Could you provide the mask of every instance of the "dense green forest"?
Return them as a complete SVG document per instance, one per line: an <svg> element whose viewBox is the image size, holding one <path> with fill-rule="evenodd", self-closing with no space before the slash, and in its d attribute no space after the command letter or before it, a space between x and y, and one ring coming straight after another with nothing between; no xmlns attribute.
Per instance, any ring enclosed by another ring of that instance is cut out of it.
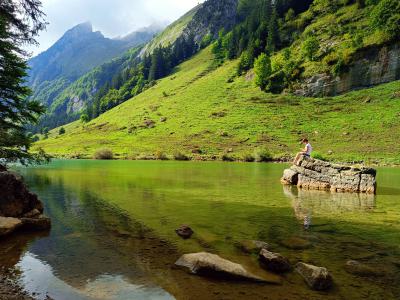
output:
<svg viewBox="0 0 400 300"><path fill-rule="evenodd" d="M287 88L292 91L296 86L296 82L304 75L310 77L306 69L318 68L317 72L325 72L336 76L346 71L348 66L352 61L352 56L359 51L372 45L378 45L392 42L399 37L400 27L400 2L395 0L341 0L289 1L277 1L274 5L272 0L265 0L253 1L241 0L238 7L238 14L241 21L231 32L225 33L221 31L218 39L213 48L216 59L221 61L240 58L236 74L241 75L254 67L256 84L262 89L269 92L280 93ZM323 45L337 38L341 39L337 44L329 45ZM316 26L309 26L314 22ZM303 14L298 13L308 10Z"/></svg>

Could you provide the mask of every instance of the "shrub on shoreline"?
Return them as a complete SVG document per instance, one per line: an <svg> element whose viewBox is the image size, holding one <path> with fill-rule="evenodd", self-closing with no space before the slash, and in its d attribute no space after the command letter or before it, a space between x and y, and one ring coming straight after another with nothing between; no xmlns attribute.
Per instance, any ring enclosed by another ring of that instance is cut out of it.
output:
<svg viewBox="0 0 400 300"><path fill-rule="evenodd" d="M161 151L157 151L155 155L155 158L158 160L169 160L169 159L165 153Z"/></svg>
<svg viewBox="0 0 400 300"><path fill-rule="evenodd" d="M272 155L268 150L264 149L261 149L256 152L255 159L256 162L271 162L273 159Z"/></svg>
<svg viewBox="0 0 400 300"><path fill-rule="evenodd" d="M233 162L235 159L231 156L225 153L226 154L223 154L221 158L223 162L224 161L229 162Z"/></svg>
<svg viewBox="0 0 400 300"><path fill-rule="evenodd" d="M105 149L100 149L96 151L94 155L94 159L99 160L112 160L114 156L112 151L109 149L103 148Z"/></svg>
<svg viewBox="0 0 400 300"><path fill-rule="evenodd" d="M184 154L178 151L176 151L173 156L175 160L180 161L186 161L190 160L190 158Z"/></svg>
<svg viewBox="0 0 400 300"><path fill-rule="evenodd" d="M243 159L243 161L248 162L253 162L255 161L255 157L252 155L248 153L246 154L244 154Z"/></svg>

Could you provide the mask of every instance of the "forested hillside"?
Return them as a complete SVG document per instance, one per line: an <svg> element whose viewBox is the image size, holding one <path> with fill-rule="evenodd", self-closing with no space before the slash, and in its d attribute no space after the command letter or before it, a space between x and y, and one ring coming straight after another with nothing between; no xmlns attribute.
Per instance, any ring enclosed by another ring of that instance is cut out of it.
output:
<svg viewBox="0 0 400 300"><path fill-rule="evenodd" d="M321 140L320 148L334 159L391 158L393 146L388 139L373 156L371 150L375 144L374 139L358 149L350 143L360 138L377 137L373 124L386 134L395 129L398 111L398 98L399 82L363 92L356 92L336 98L330 96L400 79L400 48L398 42L400 3L394 0L316 0L312 1L272 0L226 0L222 1L210 0L193 10L169 27L136 55L132 55L129 63L112 70L113 63L96 70L91 75L82 78L69 93L66 100L83 87L97 91L76 112L80 114L81 120L50 133L49 138L37 144L54 154L90 156L99 148L109 148L122 157L150 156L157 157L156 153L166 153L171 156L177 150L190 157L238 159L255 158L249 149L262 148L272 155L283 156L294 150L293 143L301 136L308 135ZM368 125L356 117L369 118L386 106L391 108L380 117L386 120L384 126L372 121ZM94 77L112 71L110 76L95 88L90 83ZM336 154L337 147L344 147L345 151ZM78 140L87 140L87 145L79 145ZM382 92L381 103L375 96ZM354 127L347 125L351 118ZM302 96L318 97L313 100ZM200 50L201 54L192 59ZM85 137L89 133L93 138Z"/></svg>
<svg viewBox="0 0 400 300"><path fill-rule="evenodd" d="M50 131L48 138L35 143L36 150L41 147L49 153L59 157L91 158L99 151L110 151L115 158L128 159L193 159L244 160L249 161L288 157L300 147L298 140L306 135L312 140L315 151L323 158L345 161L400 162L400 149L397 141L400 137L400 81L331 98L308 98L286 95L274 95L261 91L250 78L238 77L232 81L227 79L236 71L238 60L227 61L219 68L214 69L214 58L209 47L190 60L179 66L177 72L159 81L157 85L103 114L88 123L77 121L57 129Z"/></svg>
<svg viewBox="0 0 400 300"><path fill-rule="evenodd" d="M73 103L64 110L57 110L60 104L60 95L64 93L67 88L71 90L70 85L80 77L98 66L115 58L118 57L130 49L136 47L145 43L152 39L155 34L162 29L158 26L151 26L147 28L140 29L124 37L113 39L106 38L99 32L94 32L91 23L82 23L67 31L51 48L28 61L29 69L27 80L28 85L33 91L31 99L38 101L48 107L48 113L41 119L40 127L53 127L59 124L64 124L70 120L67 116L82 109L82 103L86 98L79 98L80 94L83 90L77 90L77 93L71 97ZM112 78L114 69L106 75ZM89 95L93 91L87 91Z"/></svg>
<svg viewBox="0 0 400 300"><path fill-rule="evenodd" d="M241 58L237 70L237 75L241 75L254 67L256 84L262 89L268 92L277 93L284 91L293 92L300 95L317 96L330 96L357 88L361 88L400 79L400 45L398 41L400 29L400 2L396 0L325 0L303 1L277 1L265 0L253 1L241 0L238 7L239 24L231 32L222 32L213 50L217 60L222 61L229 59Z"/></svg>

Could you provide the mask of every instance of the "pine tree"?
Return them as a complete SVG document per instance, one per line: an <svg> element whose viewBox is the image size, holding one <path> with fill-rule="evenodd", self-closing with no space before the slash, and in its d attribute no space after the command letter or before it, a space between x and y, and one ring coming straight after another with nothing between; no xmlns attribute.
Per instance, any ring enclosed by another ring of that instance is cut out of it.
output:
<svg viewBox="0 0 400 300"><path fill-rule="evenodd" d="M278 20L278 15L276 9L277 8L274 8L269 22L268 32L267 49L268 52L271 53L276 50L279 46L280 42L280 36Z"/></svg>
<svg viewBox="0 0 400 300"><path fill-rule="evenodd" d="M273 13L273 8L272 1L270 0L264 0L262 11L263 12L262 19L268 21L269 21Z"/></svg>
<svg viewBox="0 0 400 300"><path fill-rule="evenodd" d="M34 37L44 28L43 14L40 9L42 4L37 0L2 0L0 4L0 113L0 158L4 159L6 162L19 161L23 163L36 162L46 157L42 155L34 155L27 153L32 141L31 137L26 134L25 126L30 123L36 122L40 114L44 113L44 109L39 103L26 100L31 91L24 84L27 66L25 59L25 52L21 49L22 45L35 43Z"/></svg>
<svg viewBox="0 0 400 300"><path fill-rule="evenodd" d="M164 72L163 71L163 59L162 50L160 46L159 48L155 49L152 55L151 56L151 65L149 73L149 80L152 81L156 80L162 77Z"/></svg>
<svg viewBox="0 0 400 300"><path fill-rule="evenodd" d="M224 60L225 56L223 45L223 43L224 33L222 29L219 33L219 37L212 47L212 52L217 60L222 61Z"/></svg>

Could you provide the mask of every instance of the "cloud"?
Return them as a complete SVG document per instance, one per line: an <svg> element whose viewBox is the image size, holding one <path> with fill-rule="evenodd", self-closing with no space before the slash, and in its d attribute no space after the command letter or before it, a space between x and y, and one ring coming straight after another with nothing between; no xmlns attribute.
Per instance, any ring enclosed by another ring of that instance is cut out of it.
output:
<svg viewBox="0 0 400 300"><path fill-rule="evenodd" d="M178 18L196 5L205 0L42 0L44 13L46 13L49 24L46 31L43 31L37 39L40 44L40 47L30 47L29 50L37 54L47 49L69 29L78 24L83 22L90 21L93 25L94 29L102 32L106 37L114 37L128 34L136 29L150 25L154 23L170 22Z"/></svg>

